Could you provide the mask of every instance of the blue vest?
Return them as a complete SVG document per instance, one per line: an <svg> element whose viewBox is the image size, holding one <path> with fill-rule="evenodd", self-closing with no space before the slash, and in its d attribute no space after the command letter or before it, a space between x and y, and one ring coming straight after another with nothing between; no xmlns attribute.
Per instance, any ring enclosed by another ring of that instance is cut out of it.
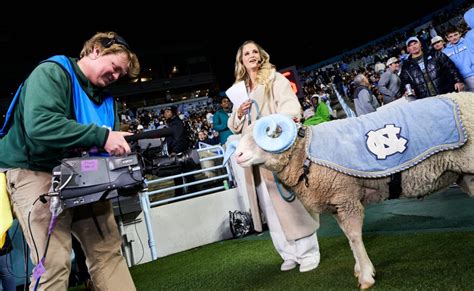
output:
<svg viewBox="0 0 474 291"><path fill-rule="evenodd" d="M77 122L87 125L92 123L101 126L106 127L112 130L114 126L115 122L114 101L112 96L108 95L104 98L103 102L99 105L93 102L82 88L71 63L66 56L58 55L45 60L54 62L61 66L68 74L70 78L72 87L72 92L74 104L74 109ZM0 131L0 138L6 135L10 126L15 106L18 102L23 83L19 87L10 105L6 115L4 124Z"/></svg>

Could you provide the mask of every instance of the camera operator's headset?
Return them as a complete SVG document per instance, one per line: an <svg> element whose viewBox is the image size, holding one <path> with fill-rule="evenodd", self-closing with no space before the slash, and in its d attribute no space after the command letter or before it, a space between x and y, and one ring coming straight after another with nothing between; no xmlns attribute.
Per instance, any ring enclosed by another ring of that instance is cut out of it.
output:
<svg viewBox="0 0 474 291"><path fill-rule="evenodd" d="M115 37L111 38L104 38L100 40L100 42L104 48L108 48L112 46L113 44L117 44L125 46L126 48L130 50L130 48L128 44L122 36L116 35Z"/></svg>

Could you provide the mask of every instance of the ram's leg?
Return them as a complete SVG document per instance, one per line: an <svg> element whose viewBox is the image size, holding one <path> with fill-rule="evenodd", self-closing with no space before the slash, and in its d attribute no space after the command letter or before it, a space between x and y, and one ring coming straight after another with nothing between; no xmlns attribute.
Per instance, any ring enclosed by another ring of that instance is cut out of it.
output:
<svg viewBox="0 0 474 291"><path fill-rule="evenodd" d="M474 175L470 174L463 174L458 181L459 186L460 186L463 191L469 194L469 196L474 197Z"/></svg>
<svg viewBox="0 0 474 291"><path fill-rule="evenodd" d="M356 262L354 269L355 274L358 278L358 281L361 289L365 289L371 287L375 282L374 278L375 270L366 251L362 238L362 231L364 214L364 210L360 201L355 201L355 202L338 206L337 211L336 218L339 225L348 239Z"/></svg>

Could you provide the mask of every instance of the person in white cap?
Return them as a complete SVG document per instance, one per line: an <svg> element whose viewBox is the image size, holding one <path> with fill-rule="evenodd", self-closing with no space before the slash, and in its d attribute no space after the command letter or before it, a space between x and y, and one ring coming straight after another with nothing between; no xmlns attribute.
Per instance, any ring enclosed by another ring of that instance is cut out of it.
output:
<svg viewBox="0 0 474 291"><path fill-rule="evenodd" d="M431 44L434 50L437 51L442 51L445 47L445 43L442 37L437 35L438 36L434 36L431 40Z"/></svg>
<svg viewBox="0 0 474 291"><path fill-rule="evenodd" d="M381 76L379 81L377 85L379 91L383 96L383 105L387 104L401 97L401 81L398 75L401 66L399 59L395 57L391 57L386 63L387 69Z"/></svg>
<svg viewBox="0 0 474 291"><path fill-rule="evenodd" d="M407 50L411 56L403 63L400 76L402 83L402 89L409 83L414 91L414 96L418 99L447 93L457 91L463 91L464 85L462 77L455 65L445 54L430 52L424 53L421 47L421 44L418 38L413 36L406 40Z"/></svg>

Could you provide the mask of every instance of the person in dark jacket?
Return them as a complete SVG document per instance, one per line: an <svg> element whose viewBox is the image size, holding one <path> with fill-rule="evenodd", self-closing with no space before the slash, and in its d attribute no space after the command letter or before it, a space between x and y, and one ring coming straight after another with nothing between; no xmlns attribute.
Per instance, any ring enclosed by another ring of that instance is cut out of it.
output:
<svg viewBox="0 0 474 291"><path fill-rule="evenodd" d="M103 149L111 155L122 155L130 152L130 147L124 137L131 134L117 131L119 126L114 99L104 88L125 76L135 77L139 74L140 66L137 58L123 38L113 32L104 32L96 34L84 43L79 59L62 56L55 56L39 64L28 77L20 88L6 127L8 131L4 137L0 139L0 170L6 170L7 188L13 207L31 251L31 259L36 266L30 289L47 290L67 290L70 270L71 240L71 233L79 240L86 256L90 274L95 287L99 290L136 290L124 258L121 254L122 239L115 221L110 200L64 209L58 216L50 238L48 238L48 226L51 220L50 203L55 196L43 197L46 203L36 203L42 194L50 192L53 167L60 165L60 160L69 155L71 150L97 148Z"/></svg>
<svg viewBox="0 0 474 291"><path fill-rule="evenodd" d="M414 93L416 98L418 99L456 91L464 91L464 85L459 71L451 60L444 54L440 52L432 52L424 53L421 47L421 43L417 37L411 37L406 41L407 49L410 55L408 59L403 62L400 77L401 78L403 91L409 83Z"/></svg>
<svg viewBox="0 0 474 291"><path fill-rule="evenodd" d="M164 111L164 116L166 120L167 127L171 129L172 133L171 135L165 137L165 143L167 147L168 155L172 156L180 153L184 152L189 149L189 134L183 122L177 115L177 108L174 106L167 106Z"/></svg>
<svg viewBox="0 0 474 291"><path fill-rule="evenodd" d="M189 133L183 122L177 115L177 108L174 106L167 106L164 111L164 117L165 117L168 129L171 130L171 134L169 136L166 130L162 131L166 134L165 141L166 146L169 157L175 157L175 155L177 159L185 152L190 148L190 142ZM188 176L174 178L174 182L175 186L182 185L184 181L191 182L195 181L194 176L192 175L186 175ZM188 192L192 192L196 191L195 185L189 187L179 188L175 189L175 197L180 196ZM185 168L181 167L179 172L186 172L192 170L192 168Z"/></svg>

